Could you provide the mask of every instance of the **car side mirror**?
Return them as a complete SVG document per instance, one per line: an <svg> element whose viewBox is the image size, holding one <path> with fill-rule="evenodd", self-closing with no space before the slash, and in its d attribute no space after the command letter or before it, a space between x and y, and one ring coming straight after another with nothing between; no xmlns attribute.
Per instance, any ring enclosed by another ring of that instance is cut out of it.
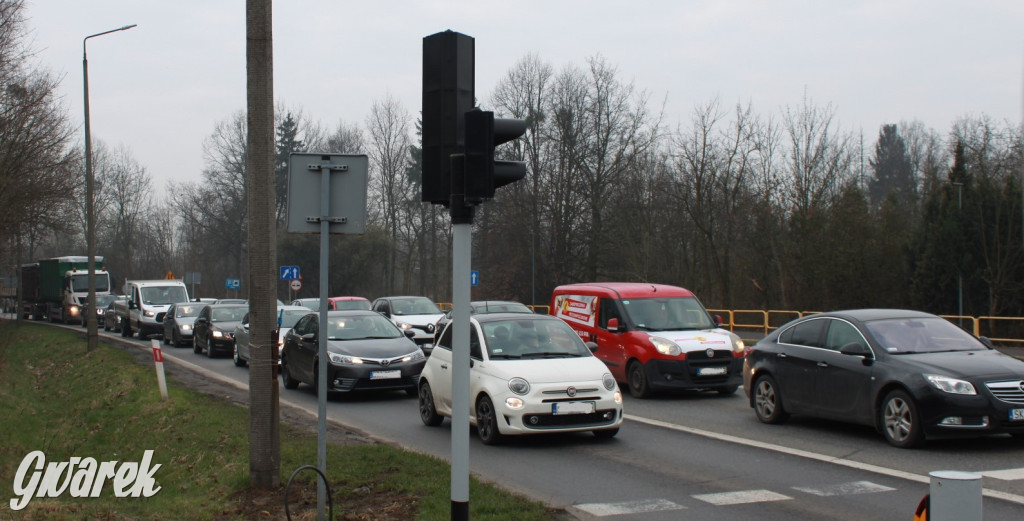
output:
<svg viewBox="0 0 1024 521"><path fill-rule="evenodd" d="M138 309L138 305L133 301L129 301L128 304L128 308L131 309Z"/></svg>
<svg viewBox="0 0 1024 521"><path fill-rule="evenodd" d="M607 327L608 330L614 332L619 332L619 318L612 318L608 320Z"/></svg>
<svg viewBox="0 0 1024 521"><path fill-rule="evenodd" d="M714 316L713 314L713 319L717 327L721 327L723 323L723 320L721 316L722 315L716 314Z"/></svg>
<svg viewBox="0 0 1024 521"><path fill-rule="evenodd" d="M407 329L402 331L407 338L412 339L415 337L416 333L411 329Z"/></svg>
<svg viewBox="0 0 1024 521"><path fill-rule="evenodd" d="M995 349L994 343L991 340L991 339L985 336L982 336L978 338L980 342L982 342L988 349L993 350Z"/></svg>
<svg viewBox="0 0 1024 521"><path fill-rule="evenodd" d="M841 347L839 351L841 354L853 356L862 356L866 358L871 358L871 351L864 345L859 342L851 342Z"/></svg>
<svg viewBox="0 0 1024 521"><path fill-rule="evenodd" d="M301 336L302 340L308 342L313 342L317 340L317 336L316 333L306 333Z"/></svg>
<svg viewBox="0 0 1024 521"><path fill-rule="evenodd" d="M599 347L597 343L592 341L589 341L585 343L585 344L592 353L598 351Z"/></svg>
<svg viewBox="0 0 1024 521"><path fill-rule="evenodd" d="M247 331L249 330L249 323L247 322L243 322L241 325L244 330Z"/></svg>

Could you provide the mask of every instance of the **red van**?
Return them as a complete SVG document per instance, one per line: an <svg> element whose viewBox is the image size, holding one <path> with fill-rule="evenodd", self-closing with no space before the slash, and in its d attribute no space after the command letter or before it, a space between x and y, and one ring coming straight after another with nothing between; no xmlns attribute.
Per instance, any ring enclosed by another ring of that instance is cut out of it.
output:
<svg viewBox="0 0 1024 521"><path fill-rule="evenodd" d="M659 284L608 282L564 285L553 290L550 313L564 320L586 341L593 341L599 346L594 355L604 361L617 381L626 384L633 397L643 398L658 390L709 389L722 394L734 394L742 381L744 342L736 335L721 328L692 292L684 288Z"/></svg>

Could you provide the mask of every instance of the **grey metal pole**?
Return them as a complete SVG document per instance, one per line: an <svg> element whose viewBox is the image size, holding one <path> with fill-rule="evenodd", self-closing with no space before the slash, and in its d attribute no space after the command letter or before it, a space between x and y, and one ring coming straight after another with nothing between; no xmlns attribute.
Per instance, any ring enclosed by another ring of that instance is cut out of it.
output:
<svg viewBox="0 0 1024 521"><path fill-rule="evenodd" d="M329 361L327 350L328 328L326 298L328 291L330 192L331 165L321 165L321 195L319 295L318 362L317 382L318 406L318 467L325 477L327 473L326 434L327 368ZM324 480L318 480L317 511L317 521L325 521L326 496L327 492Z"/></svg>
<svg viewBox="0 0 1024 521"><path fill-rule="evenodd" d="M91 351L98 346L98 331L95 312L96 304L95 255L94 180L91 149L89 89L88 84L87 39L133 28L137 24L131 24L119 28L90 35L83 38L83 74L84 96L84 127L86 183L86 223L87 261L87 276L89 317L82 316L87 328L87 350Z"/></svg>
<svg viewBox="0 0 1024 521"><path fill-rule="evenodd" d="M933 521L979 521L983 520L982 495L982 475L970 472L952 471L934 471L929 473L930 479L929 498L929 519Z"/></svg>
<svg viewBox="0 0 1024 521"><path fill-rule="evenodd" d="M468 519L469 489L469 412L471 405L469 401L470 358L469 354L470 334L470 281L472 224L453 224L453 309L452 320L453 334L452 338L453 362L452 382L451 481L452 521Z"/></svg>

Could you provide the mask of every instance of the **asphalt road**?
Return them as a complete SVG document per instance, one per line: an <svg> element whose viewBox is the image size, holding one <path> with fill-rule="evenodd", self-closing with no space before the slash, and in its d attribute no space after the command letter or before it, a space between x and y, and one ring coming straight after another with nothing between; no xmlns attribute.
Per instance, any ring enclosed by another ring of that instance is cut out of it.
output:
<svg viewBox="0 0 1024 521"><path fill-rule="evenodd" d="M638 401L626 395L627 421L616 439L601 441L588 434L516 438L505 446L484 446L472 435L470 461L473 474L557 507L562 507L582 519L678 520L685 519L746 520L911 519L918 501L929 492L929 472L943 470L969 471L983 474L985 520L1024 520L1024 443L1006 436L979 439L932 441L919 450L891 448L873 429L832 422L795 417L782 426L758 423L742 391L724 398L715 394L676 394ZM399 392L331 397L327 418L376 438L448 460L452 425L447 421L439 428L425 427L419 420L416 399ZM235 367L229 358L211 359L193 353L191 349L164 347L165 361L172 371L193 371L243 389L247 387L248 369ZM296 390L281 389L282 405L309 410L308 422L315 427L316 395L305 385ZM149 349L149 342L133 339L135 347ZM125 342L120 336L108 336L112 341Z"/></svg>

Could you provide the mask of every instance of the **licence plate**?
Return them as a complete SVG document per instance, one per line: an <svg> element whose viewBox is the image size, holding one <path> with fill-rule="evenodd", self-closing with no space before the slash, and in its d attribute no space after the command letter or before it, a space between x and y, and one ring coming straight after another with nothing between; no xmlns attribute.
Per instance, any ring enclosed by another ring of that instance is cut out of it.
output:
<svg viewBox="0 0 1024 521"><path fill-rule="evenodd" d="M557 402L552 404L552 415L578 414L588 414L596 411L596 406L595 402Z"/></svg>
<svg viewBox="0 0 1024 521"><path fill-rule="evenodd" d="M370 372L370 379L373 380L390 379L394 379L401 378L401 370L389 370L387 371L374 371Z"/></svg>
<svg viewBox="0 0 1024 521"><path fill-rule="evenodd" d="M725 375L728 371L727 367L701 367L697 369L697 376L714 376Z"/></svg>
<svg viewBox="0 0 1024 521"><path fill-rule="evenodd" d="M1011 409L1009 412L1009 417L1010 421L1017 421L1024 420L1024 409Z"/></svg>

